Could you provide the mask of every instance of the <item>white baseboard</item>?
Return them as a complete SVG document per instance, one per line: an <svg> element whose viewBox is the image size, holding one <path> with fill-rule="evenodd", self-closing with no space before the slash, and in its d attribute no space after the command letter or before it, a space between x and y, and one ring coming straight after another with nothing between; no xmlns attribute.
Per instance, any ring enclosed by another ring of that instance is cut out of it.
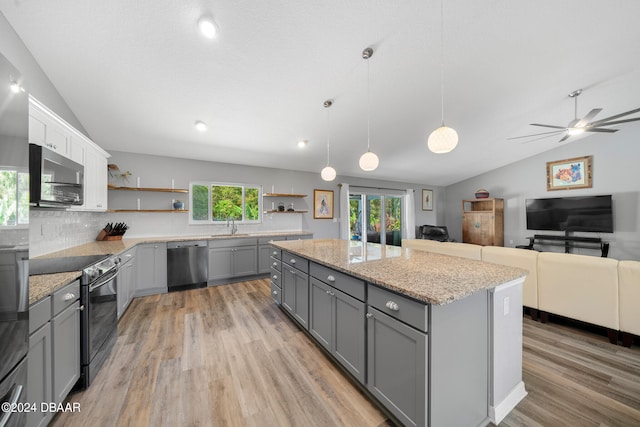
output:
<svg viewBox="0 0 640 427"><path fill-rule="evenodd" d="M521 400L528 394L522 381L514 387L504 400L496 406L489 406L489 416L492 422L497 426Z"/></svg>

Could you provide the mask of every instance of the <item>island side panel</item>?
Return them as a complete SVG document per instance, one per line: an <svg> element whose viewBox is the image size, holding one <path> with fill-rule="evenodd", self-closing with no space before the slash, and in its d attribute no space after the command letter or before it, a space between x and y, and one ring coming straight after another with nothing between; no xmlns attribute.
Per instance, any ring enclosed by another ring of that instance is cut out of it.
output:
<svg viewBox="0 0 640 427"><path fill-rule="evenodd" d="M480 291L465 298L446 305L432 305L429 335L430 426L476 426L488 424L489 374L489 317L490 299L488 291Z"/></svg>
<svg viewBox="0 0 640 427"><path fill-rule="evenodd" d="M489 417L494 424L498 424L527 394L522 379L522 286L524 277L501 285L490 291L491 301L491 379L491 383L489 406Z"/></svg>

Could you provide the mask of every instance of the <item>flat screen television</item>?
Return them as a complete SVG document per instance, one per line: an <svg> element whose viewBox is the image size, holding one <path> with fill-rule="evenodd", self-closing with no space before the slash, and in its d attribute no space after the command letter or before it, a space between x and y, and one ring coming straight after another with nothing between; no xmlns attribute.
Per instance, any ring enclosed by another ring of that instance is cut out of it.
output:
<svg viewBox="0 0 640 427"><path fill-rule="evenodd" d="M526 212L527 230L546 230L613 233L613 222L612 199L611 195L534 199L526 199Z"/></svg>

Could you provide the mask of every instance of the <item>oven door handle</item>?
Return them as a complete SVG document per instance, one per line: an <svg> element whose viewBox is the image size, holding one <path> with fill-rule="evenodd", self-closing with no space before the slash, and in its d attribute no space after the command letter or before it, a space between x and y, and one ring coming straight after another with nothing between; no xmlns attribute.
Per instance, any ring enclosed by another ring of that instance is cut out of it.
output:
<svg viewBox="0 0 640 427"><path fill-rule="evenodd" d="M120 272L116 270L116 272L100 282L93 284L89 286L89 293L93 292L96 289L108 283L117 277L119 273Z"/></svg>
<svg viewBox="0 0 640 427"><path fill-rule="evenodd" d="M4 427L8 422L10 417L11 417L23 391L23 385L14 385L14 390L11 397L9 401L3 402L3 407L8 404L9 410L5 411L0 418L0 427Z"/></svg>

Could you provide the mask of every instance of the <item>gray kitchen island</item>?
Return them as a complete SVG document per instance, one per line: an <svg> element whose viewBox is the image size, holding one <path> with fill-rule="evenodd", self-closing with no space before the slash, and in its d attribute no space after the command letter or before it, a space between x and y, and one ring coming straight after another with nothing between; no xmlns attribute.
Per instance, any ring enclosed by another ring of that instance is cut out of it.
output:
<svg viewBox="0 0 640 427"><path fill-rule="evenodd" d="M333 239L272 242L271 293L274 300L382 407L404 425L425 426L477 426L500 422L526 394L522 378L522 286L527 271L484 262L397 247Z"/></svg>

